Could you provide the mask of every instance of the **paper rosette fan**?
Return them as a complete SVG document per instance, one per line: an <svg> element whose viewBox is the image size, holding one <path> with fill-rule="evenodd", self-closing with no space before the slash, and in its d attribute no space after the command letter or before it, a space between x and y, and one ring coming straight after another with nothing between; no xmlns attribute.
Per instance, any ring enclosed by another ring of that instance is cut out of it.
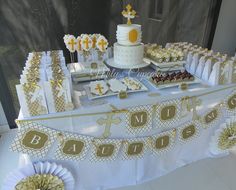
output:
<svg viewBox="0 0 236 190"><path fill-rule="evenodd" d="M236 146L236 118L232 117L228 118L225 123L221 124L220 128L217 130L216 130L215 134L212 138L210 145L210 149L213 154L215 154L228 153L229 151L230 150Z"/></svg>
<svg viewBox="0 0 236 190"><path fill-rule="evenodd" d="M73 190L74 188L74 179L72 175L67 169L62 167L61 165L57 165L56 163L42 162L38 162L34 164L28 164L21 168L13 172L7 177L3 186L2 190L39 190L37 189L44 190Z"/></svg>

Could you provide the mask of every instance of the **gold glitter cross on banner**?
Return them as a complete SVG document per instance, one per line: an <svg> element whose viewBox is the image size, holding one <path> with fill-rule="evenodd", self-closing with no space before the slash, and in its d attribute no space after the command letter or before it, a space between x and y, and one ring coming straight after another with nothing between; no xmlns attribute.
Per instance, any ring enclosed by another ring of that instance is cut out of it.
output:
<svg viewBox="0 0 236 190"><path fill-rule="evenodd" d="M129 3L126 7L126 8L127 9L122 11L122 15L126 18L127 18L127 24L129 25L133 24L131 22L131 19L134 19L136 15L136 11L131 9L133 8L132 7Z"/></svg>
<svg viewBox="0 0 236 190"><path fill-rule="evenodd" d="M110 130L112 125L113 124L118 125L121 121L121 119L119 117L115 118L112 117L116 114L112 112L110 113L108 113L106 118L101 118L97 120L97 124L100 125L105 125L105 129L103 135L102 134L103 138L106 138L110 136L111 134Z"/></svg>

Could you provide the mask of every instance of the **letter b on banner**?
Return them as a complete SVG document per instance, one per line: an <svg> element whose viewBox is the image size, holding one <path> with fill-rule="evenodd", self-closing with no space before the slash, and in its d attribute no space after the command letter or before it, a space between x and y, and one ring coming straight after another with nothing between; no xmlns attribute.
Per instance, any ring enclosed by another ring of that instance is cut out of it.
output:
<svg viewBox="0 0 236 190"><path fill-rule="evenodd" d="M26 133L22 140L22 145L23 145L28 148L35 149L40 149L44 148L44 147L46 144L49 138L47 134L36 130L31 130L27 132Z"/></svg>

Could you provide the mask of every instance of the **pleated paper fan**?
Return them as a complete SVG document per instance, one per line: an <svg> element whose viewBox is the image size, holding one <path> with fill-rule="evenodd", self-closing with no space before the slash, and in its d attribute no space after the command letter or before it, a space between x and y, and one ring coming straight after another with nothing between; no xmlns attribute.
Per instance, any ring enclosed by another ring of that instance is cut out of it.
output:
<svg viewBox="0 0 236 190"><path fill-rule="evenodd" d="M39 175L44 175L48 174L49 175L58 177L63 182L65 190L73 190L74 188L74 179L72 175L67 169L62 167L61 165L57 165L56 163L44 162L39 162L32 164L28 164L23 167L16 170L9 174L6 179L4 184L3 185L2 190L15 190L16 185L20 182L30 177L38 174Z"/></svg>
<svg viewBox="0 0 236 190"><path fill-rule="evenodd" d="M232 149L236 146L236 119L235 117L231 117L227 119L226 120L226 121L220 125L219 129L216 130L214 136L212 136L210 144L210 149L211 153L215 155L222 154L226 154Z"/></svg>

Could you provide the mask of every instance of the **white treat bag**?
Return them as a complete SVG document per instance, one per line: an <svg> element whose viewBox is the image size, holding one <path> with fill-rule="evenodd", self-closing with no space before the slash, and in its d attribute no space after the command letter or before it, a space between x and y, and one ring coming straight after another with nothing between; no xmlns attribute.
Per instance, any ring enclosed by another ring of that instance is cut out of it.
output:
<svg viewBox="0 0 236 190"><path fill-rule="evenodd" d="M204 67L201 79L205 80L203 81L208 81L211 73L212 72L212 68L214 64L215 63L219 61L216 59L210 58L212 59L208 59L205 63L205 66Z"/></svg>
<svg viewBox="0 0 236 190"><path fill-rule="evenodd" d="M71 95L70 86L69 82L67 78L64 78L63 81L58 81L52 80L45 82L44 83L44 88L48 90L45 91L46 95L47 102L48 108L50 113L61 112L66 111L73 110L74 107L72 102Z"/></svg>
<svg viewBox="0 0 236 190"><path fill-rule="evenodd" d="M190 67L192 62L193 56L193 52L189 52L187 55L187 58L185 67L187 71L190 71Z"/></svg>
<svg viewBox="0 0 236 190"><path fill-rule="evenodd" d="M231 70L232 70L231 65L230 63L226 61L227 62L218 62L214 64L212 71L209 78L209 84L212 85L218 85L229 84L230 82L230 78L229 74Z"/></svg>
<svg viewBox="0 0 236 190"><path fill-rule="evenodd" d="M93 61L93 55L91 50L89 51L87 51L77 52L78 62L85 62L85 63Z"/></svg>
<svg viewBox="0 0 236 190"><path fill-rule="evenodd" d="M199 61L199 53L195 53L193 56L189 71L190 71L191 74L195 74Z"/></svg>
<svg viewBox="0 0 236 190"><path fill-rule="evenodd" d="M195 74L197 77L201 78L202 76L206 61L209 60L207 59L211 57L206 55L204 56L202 56L199 60L199 61Z"/></svg>
<svg viewBox="0 0 236 190"><path fill-rule="evenodd" d="M231 70L229 74L229 79L230 83L236 83L236 60L233 60L229 61L229 62Z"/></svg>
<svg viewBox="0 0 236 190"><path fill-rule="evenodd" d="M17 93L21 108L23 116L25 117L29 117L38 115L47 114L48 112L45 95L44 96L44 91L42 83L35 84L31 83L26 83L24 84L16 85L16 87Z"/></svg>

